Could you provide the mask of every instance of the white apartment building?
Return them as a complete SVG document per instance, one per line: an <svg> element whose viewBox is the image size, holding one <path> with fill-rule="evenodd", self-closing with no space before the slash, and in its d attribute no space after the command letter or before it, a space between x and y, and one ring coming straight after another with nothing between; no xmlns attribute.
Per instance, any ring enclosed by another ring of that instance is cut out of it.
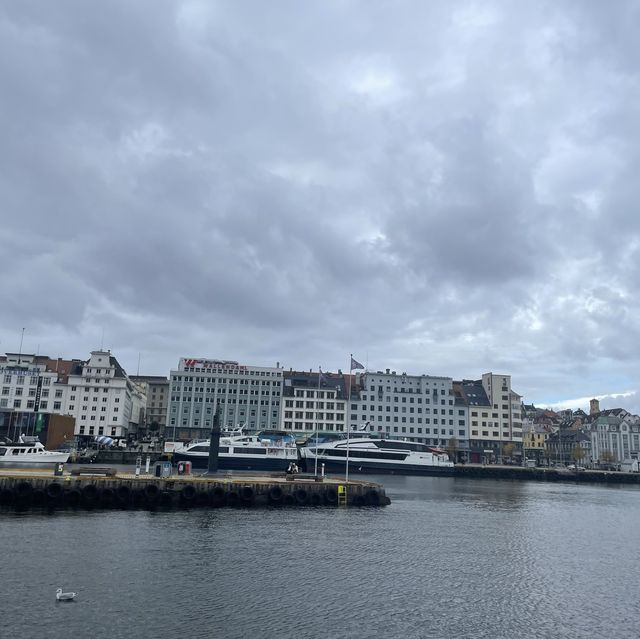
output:
<svg viewBox="0 0 640 639"><path fill-rule="evenodd" d="M309 434L315 431L321 432L346 431L346 419L347 381L343 374L323 373L321 377L318 373L289 371L284 374L283 397L283 409L281 413L280 428L302 434Z"/></svg>
<svg viewBox="0 0 640 639"><path fill-rule="evenodd" d="M453 436L459 441L468 439L467 430L467 410L465 406L458 406L454 395L452 378L427 375L415 375L399 374L386 368L386 372L367 372L359 376L361 388L360 401L350 403L350 421L352 430L368 423L368 430L385 435L401 437L435 446L446 447Z"/></svg>
<svg viewBox="0 0 640 639"><path fill-rule="evenodd" d="M611 462L631 464L632 460L640 459L640 422L637 416L631 415L625 411L625 417L609 414L601 414L590 424L591 456L594 462L601 462L606 460L609 454Z"/></svg>
<svg viewBox="0 0 640 639"><path fill-rule="evenodd" d="M522 447L522 397L513 391L511 387L511 376L486 373L482 375L482 385L486 393L490 406L483 428L479 429L478 439L486 438L503 444L509 442L515 444L517 453L521 455Z"/></svg>
<svg viewBox="0 0 640 639"><path fill-rule="evenodd" d="M113 355L108 351L92 351L89 360L77 366L75 371L69 374L64 395L65 405L64 413L74 416L76 421L75 434L85 436L105 435L117 438L126 437L130 430L134 430L137 423L138 415L134 415L134 391L133 386L126 373Z"/></svg>
<svg viewBox="0 0 640 639"><path fill-rule="evenodd" d="M284 370L278 366L273 367L248 366L229 360L197 359L181 358L177 369L170 372L170 391L166 430L167 436L177 439L205 438L209 436L216 407L220 409L220 424L222 428L244 427L250 430L277 429L280 423L280 410Z"/></svg>
<svg viewBox="0 0 640 639"><path fill-rule="evenodd" d="M58 385L58 373L54 371L47 371L46 364L37 362L35 355L20 355L8 354L0 364L0 410L18 413L31 413L38 412L64 414L64 385Z"/></svg>

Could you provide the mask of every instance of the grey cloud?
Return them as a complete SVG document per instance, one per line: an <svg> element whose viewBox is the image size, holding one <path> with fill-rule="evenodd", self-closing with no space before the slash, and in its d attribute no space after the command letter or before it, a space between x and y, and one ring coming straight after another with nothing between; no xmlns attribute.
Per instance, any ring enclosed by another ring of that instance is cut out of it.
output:
<svg viewBox="0 0 640 639"><path fill-rule="evenodd" d="M2 254L8 258L0 294L2 348L12 350L23 325L29 346L57 355L84 357L106 331L107 342L131 372L141 351L148 373L165 373L181 355L206 355L299 367L345 368L346 352L367 353L371 367L474 377L487 370L512 372L516 390L539 402L637 389L638 280L637 152L637 46L632 30L635 5L567 2L557 3L431 3L341 2L310 5L118 2L106 4L17 2L0 8L0 79L4 88L0 109L0 189Z"/></svg>

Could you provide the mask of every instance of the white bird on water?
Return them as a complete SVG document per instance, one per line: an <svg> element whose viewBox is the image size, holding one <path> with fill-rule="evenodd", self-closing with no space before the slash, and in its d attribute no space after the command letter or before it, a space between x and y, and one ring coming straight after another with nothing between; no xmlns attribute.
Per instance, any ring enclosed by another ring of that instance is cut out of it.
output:
<svg viewBox="0 0 640 639"><path fill-rule="evenodd" d="M56 601L73 601L78 593L72 592L63 592L62 588L58 588L56 592Z"/></svg>

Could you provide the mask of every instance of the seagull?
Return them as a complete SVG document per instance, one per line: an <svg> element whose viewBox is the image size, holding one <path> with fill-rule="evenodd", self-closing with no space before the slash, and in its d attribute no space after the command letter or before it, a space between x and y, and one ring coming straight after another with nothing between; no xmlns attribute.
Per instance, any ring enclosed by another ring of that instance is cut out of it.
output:
<svg viewBox="0 0 640 639"><path fill-rule="evenodd" d="M58 588L56 592L56 601L73 601L78 593L72 592L63 592L62 588Z"/></svg>

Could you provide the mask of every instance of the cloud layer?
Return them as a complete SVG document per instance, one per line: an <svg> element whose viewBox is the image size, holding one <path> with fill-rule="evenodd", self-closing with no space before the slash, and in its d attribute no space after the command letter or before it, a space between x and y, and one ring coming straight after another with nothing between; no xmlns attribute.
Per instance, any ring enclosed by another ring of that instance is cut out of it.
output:
<svg viewBox="0 0 640 639"><path fill-rule="evenodd" d="M351 351L373 367L473 378L486 371L510 373L526 401L554 405L568 397L609 396L638 389L640 223L637 172L639 147L637 3L561 2L363 2L339 0L323 3L110 2L97 5L71 1L50 5L25 1L0 7L0 125L4 134L0 152L0 243L5 258L0 296L0 349L14 352L26 326L24 350L82 358L102 340L133 373L141 352L142 372L165 374L180 356L205 356L303 368L344 369ZM632 397L610 399L637 411Z"/></svg>

